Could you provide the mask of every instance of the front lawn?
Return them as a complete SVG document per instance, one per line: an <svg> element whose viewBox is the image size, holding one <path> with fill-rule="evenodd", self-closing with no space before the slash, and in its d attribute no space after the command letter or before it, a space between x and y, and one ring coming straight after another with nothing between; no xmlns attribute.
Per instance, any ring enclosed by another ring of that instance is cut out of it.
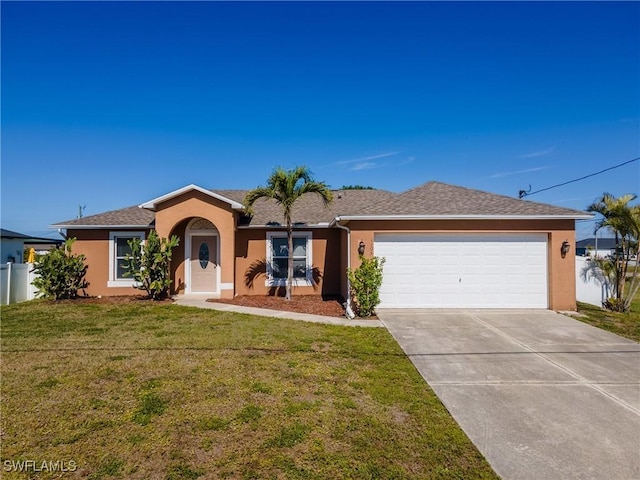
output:
<svg viewBox="0 0 640 480"><path fill-rule="evenodd" d="M576 318L584 322L627 338L640 342L640 290L632 302L630 312L626 313L619 313L608 311L599 307L585 303L578 302L578 312L584 315Z"/></svg>
<svg viewBox="0 0 640 480"><path fill-rule="evenodd" d="M2 393L0 433L2 478L130 478L134 479L261 478L339 479L344 478L497 478L385 329L340 327L140 302L128 304L100 304L34 301L1 308ZM27 474L15 472L27 464Z"/></svg>

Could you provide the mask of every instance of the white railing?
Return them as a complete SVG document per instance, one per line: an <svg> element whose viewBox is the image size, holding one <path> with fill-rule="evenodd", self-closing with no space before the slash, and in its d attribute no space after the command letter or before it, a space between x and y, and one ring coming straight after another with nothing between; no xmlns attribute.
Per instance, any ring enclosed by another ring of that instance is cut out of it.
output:
<svg viewBox="0 0 640 480"><path fill-rule="evenodd" d="M30 263L20 264L12 263L0 264L0 304L5 305L30 300L35 298L38 290L31 284L37 275L33 271L34 264Z"/></svg>
<svg viewBox="0 0 640 480"><path fill-rule="evenodd" d="M598 267L587 257L583 257L577 256L575 265L576 283L576 298L578 301L602 307L604 301L612 296L612 286L610 282Z"/></svg>

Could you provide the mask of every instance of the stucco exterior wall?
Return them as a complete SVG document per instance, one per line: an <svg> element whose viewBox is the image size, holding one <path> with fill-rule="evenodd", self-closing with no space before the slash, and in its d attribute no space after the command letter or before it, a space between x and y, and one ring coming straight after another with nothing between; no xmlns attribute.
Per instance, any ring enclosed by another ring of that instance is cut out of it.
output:
<svg viewBox="0 0 640 480"><path fill-rule="evenodd" d="M266 245L267 231L263 229L238 229L236 236L236 295L271 295L283 292L285 287L272 287L265 285L266 277ZM340 236L338 229L302 229L312 232L312 266L317 274L313 276L317 283L313 286L293 286L293 292L297 295L309 295L313 294L332 295L341 295L341 288L340 267L341 263ZM279 230L268 230L271 232Z"/></svg>
<svg viewBox="0 0 640 480"><path fill-rule="evenodd" d="M171 290L172 294L181 293L185 293L186 283L185 258L185 238L186 226L192 218L188 218L176 225L167 238L173 235L178 235L180 244L172 251L171 272L171 277L172 281Z"/></svg>
<svg viewBox="0 0 640 480"><path fill-rule="evenodd" d="M106 230L75 230L69 229L67 232L67 238L77 238L72 247L73 254L84 254L86 257L86 263L88 266L86 278L89 283L86 293L91 296L97 296L140 295L145 293L143 291L130 287L108 287L109 275L109 238L110 232L121 231L135 231L132 229L114 229ZM145 232L145 238L148 233L148 230L139 230Z"/></svg>
<svg viewBox="0 0 640 480"><path fill-rule="evenodd" d="M180 236L180 244L174 251L172 265L173 292L185 292L185 237L187 224L194 218L204 218L212 222L218 231L220 245L221 297L229 298L235 295L261 295L274 294L276 290L266 285L266 247L267 229L236 229L237 214L228 204L194 190L166 201L159 205L156 214L156 229L161 237ZM357 247L361 240L365 243L365 256L373 255L375 232L453 233L546 233L548 241L549 308L556 310L575 310L575 220L426 220L422 221L352 221L347 224L350 229L350 266L355 269L359 264ZM294 286L294 294L346 295L347 235L344 230L317 228L303 230L312 232L313 266L317 271L315 286ZM78 238L73 252L83 254L88 258L87 280L91 283L86 292L91 295L125 295L140 294L139 290L129 287L108 287L109 271L109 233L118 229L91 230L69 229L68 236ZM564 259L561 255L561 245L566 239L572 247ZM134 229L121 229L128 232Z"/></svg>
<svg viewBox="0 0 640 480"><path fill-rule="evenodd" d="M359 264L357 248L361 239L366 244L365 256L373 256L374 237L376 232L419 233L547 233L548 242L549 308L555 310L576 310L575 291L575 220L425 220L423 221L352 221L347 225L351 230L351 267L356 268ZM571 250L563 259L560 250L564 240L570 241Z"/></svg>
<svg viewBox="0 0 640 480"><path fill-rule="evenodd" d="M167 237L180 231L187 225L183 222L197 217L206 219L213 223L218 231L220 247L220 257L217 262L221 273L220 298L232 298L234 294L234 239L236 220L236 215L229 204L198 191L194 190L167 200L158 205L156 211L156 230L161 237ZM185 271L184 244L186 240L182 231L181 243L182 257L176 256L172 261L174 289L184 290L188 281L185 277Z"/></svg>

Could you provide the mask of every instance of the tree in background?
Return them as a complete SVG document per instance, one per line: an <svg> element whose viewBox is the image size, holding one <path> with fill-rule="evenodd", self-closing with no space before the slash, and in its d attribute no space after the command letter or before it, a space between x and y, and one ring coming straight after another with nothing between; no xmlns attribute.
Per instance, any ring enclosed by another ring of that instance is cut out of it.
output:
<svg viewBox="0 0 640 480"><path fill-rule="evenodd" d="M258 187L248 192L245 197L244 204L246 211L250 216L253 207L259 199L272 199L281 207L286 225L288 258L287 267L286 292L285 296L286 300L290 300L293 280L293 235L292 212L295 202L306 194L318 194L327 206L332 202L333 196L326 183L313 180L311 173L307 167L300 166L290 170L285 170L280 167L274 170L267 181L267 185L263 187Z"/></svg>
<svg viewBox="0 0 640 480"><path fill-rule="evenodd" d="M638 242L640 235L640 205L629 205L638 197L634 194L627 194L617 198L608 193L604 193L597 201L587 207L587 211L597 213L601 216L596 222L595 233L604 228L613 232L615 240L615 250L610 258L596 259L603 272L608 275L614 286L614 296L606 301L604 307L616 311L628 311L632 301L640 286L637 264ZM633 256L637 259L629 276L629 266Z"/></svg>

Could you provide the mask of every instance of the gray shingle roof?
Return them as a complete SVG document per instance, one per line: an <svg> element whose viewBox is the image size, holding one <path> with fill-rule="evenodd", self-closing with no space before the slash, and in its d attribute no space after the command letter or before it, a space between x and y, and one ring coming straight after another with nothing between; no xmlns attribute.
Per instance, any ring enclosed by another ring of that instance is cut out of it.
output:
<svg viewBox="0 0 640 480"><path fill-rule="evenodd" d="M378 215L383 216L404 215L462 216L466 215L479 216L491 216L495 215L506 216L584 216L585 212L510 197L432 181L406 191L395 196L392 202L378 203L363 208L358 215Z"/></svg>
<svg viewBox="0 0 640 480"><path fill-rule="evenodd" d="M16 232L2 228L3 229L0 229L2 238L20 239L24 239L31 238L26 235Z"/></svg>
<svg viewBox="0 0 640 480"><path fill-rule="evenodd" d="M583 217L585 212L495 194L436 182L430 182L398 194L383 190L333 190L334 202L326 208L318 195L311 194L303 196L294 205L292 218L294 222L311 225L331 222L337 216L465 216L550 216ZM120 209L55 224L51 227L125 227L129 226L144 227L153 227L155 216L154 212L135 206ZM253 226L283 224L284 220L280 207L272 200L258 200L254 206L254 213L249 223ZM248 190L210 190L217 194L242 204Z"/></svg>
<svg viewBox="0 0 640 480"><path fill-rule="evenodd" d="M100 226L123 227L151 227L155 221L155 213L148 210L142 209L137 206L131 206L121 209L115 210L71 220L56 223L50 226L56 228L63 228L76 226L81 227Z"/></svg>
<svg viewBox="0 0 640 480"><path fill-rule="evenodd" d="M326 207L319 195L311 194L301 197L293 206L292 219L294 223L314 224L325 223L330 223L335 217L343 215L354 215L361 211L368 205L372 203L385 203L390 201L397 195L391 192L383 190L337 190L333 192L333 202ZM284 224L284 218L280 207L272 200L258 200L254 206L254 214L251 220L251 225Z"/></svg>
<svg viewBox="0 0 640 480"><path fill-rule="evenodd" d="M576 248L595 248L596 243L599 249L612 249L616 247L615 238L610 238L606 237L597 239L594 237L590 237L592 238L583 239L576 242Z"/></svg>

